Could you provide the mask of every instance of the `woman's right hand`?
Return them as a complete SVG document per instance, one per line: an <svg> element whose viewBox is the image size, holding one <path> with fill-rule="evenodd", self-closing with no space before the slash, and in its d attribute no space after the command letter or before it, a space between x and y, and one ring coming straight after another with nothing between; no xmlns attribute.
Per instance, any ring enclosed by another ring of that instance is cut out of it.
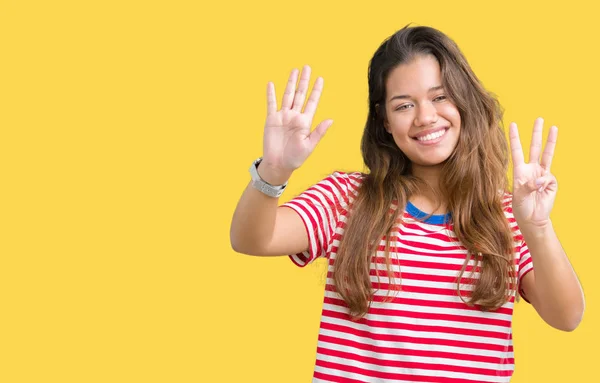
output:
<svg viewBox="0 0 600 383"><path fill-rule="evenodd" d="M308 89L311 70L309 66L304 66L297 89L298 70L294 69L290 75L282 101L281 109L277 110L277 104L274 84L269 82L267 88L267 116L264 130L263 147L263 160L259 168L259 173L264 180L274 185L282 184L288 179L294 170L301 166L314 149L327 130L332 124L334 120L324 120L311 132L312 121L323 89L323 81L322 77L317 78L303 112L302 110Z"/></svg>

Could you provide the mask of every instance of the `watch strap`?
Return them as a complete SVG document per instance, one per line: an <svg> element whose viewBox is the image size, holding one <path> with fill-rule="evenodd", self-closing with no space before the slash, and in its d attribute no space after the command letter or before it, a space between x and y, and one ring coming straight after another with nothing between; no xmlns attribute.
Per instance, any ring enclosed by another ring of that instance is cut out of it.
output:
<svg viewBox="0 0 600 383"><path fill-rule="evenodd" d="M262 157L258 157L252 164L249 170L251 174L252 180L252 185L254 188L271 197L276 198L280 197L283 193L288 184L287 180L283 185L272 185L262 179L258 173L258 166L262 161Z"/></svg>

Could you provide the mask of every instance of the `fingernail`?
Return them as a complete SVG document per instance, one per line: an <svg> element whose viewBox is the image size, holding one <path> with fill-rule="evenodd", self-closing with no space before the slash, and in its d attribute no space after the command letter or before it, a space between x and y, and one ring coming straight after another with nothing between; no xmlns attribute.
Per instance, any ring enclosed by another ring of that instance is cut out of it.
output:
<svg viewBox="0 0 600 383"><path fill-rule="evenodd" d="M543 185L544 181L544 179L542 178L538 178L535 182L536 186L538 186Z"/></svg>

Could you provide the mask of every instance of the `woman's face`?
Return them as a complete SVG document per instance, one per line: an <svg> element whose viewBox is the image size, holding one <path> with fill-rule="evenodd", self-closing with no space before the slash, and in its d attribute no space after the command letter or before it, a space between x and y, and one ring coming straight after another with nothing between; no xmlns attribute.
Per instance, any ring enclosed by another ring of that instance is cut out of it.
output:
<svg viewBox="0 0 600 383"><path fill-rule="evenodd" d="M385 102L386 114L385 128L393 137L395 142L400 149L412 162L413 171L421 167L430 167L439 165L446 161L453 152L458 142L461 126L461 120L459 112L455 105L450 101L442 87L441 74L439 63L432 55L422 55L409 62L398 66L390 72L386 84L386 98Z"/></svg>

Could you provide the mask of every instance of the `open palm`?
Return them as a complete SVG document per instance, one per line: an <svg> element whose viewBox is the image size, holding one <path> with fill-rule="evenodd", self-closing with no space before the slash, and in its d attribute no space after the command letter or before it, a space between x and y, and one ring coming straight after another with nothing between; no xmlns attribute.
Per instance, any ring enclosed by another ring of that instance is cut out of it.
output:
<svg viewBox="0 0 600 383"><path fill-rule="evenodd" d="M291 171L297 169L307 158L312 152L326 131L332 124L333 120L326 120L322 122L311 133L311 126L323 88L323 81L321 77L317 78L303 112L302 110L308 89L311 71L309 66L304 66L297 89L296 84L298 76L298 70L293 70L289 78L282 100L281 109L277 111L277 102L273 83L268 83L267 94L267 114L263 142L264 160L275 167Z"/></svg>
<svg viewBox="0 0 600 383"><path fill-rule="evenodd" d="M557 181L550 171L551 164L557 139L558 130L555 126L551 127L543 153L542 148L543 119L538 118L534 125L530 150L530 158L528 163L524 162L524 157L516 123L511 123L509 130L510 142L513 165L513 200L512 204L513 212L519 226L543 227L549 223L550 213L553 207L557 191Z"/></svg>

